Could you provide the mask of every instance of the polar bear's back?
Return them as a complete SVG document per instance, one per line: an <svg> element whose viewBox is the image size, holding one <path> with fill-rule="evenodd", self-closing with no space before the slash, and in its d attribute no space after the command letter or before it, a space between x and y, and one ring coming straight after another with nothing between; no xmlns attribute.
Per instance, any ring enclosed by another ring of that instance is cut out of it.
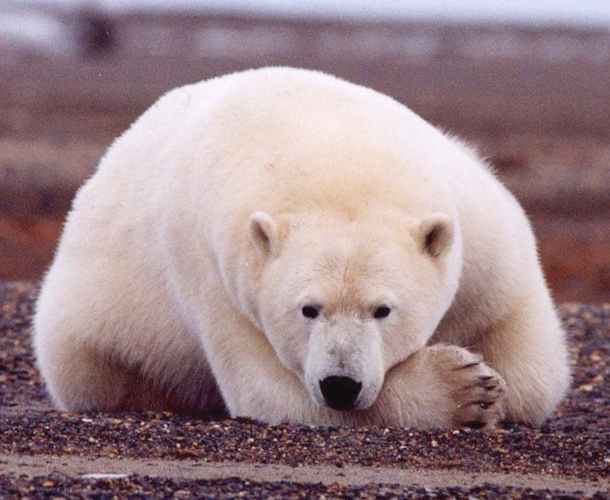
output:
<svg viewBox="0 0 610 500"><path fill-rule="evenodd" d="M157 251L150 262L163 262L168 240L200 245L200 253L213 252L209 245L228 237L227 245L252 212L261 210L273 213L307 210L314 206L355 212L368 209L375 202L390 203L413 213L439 211L458 213L461 220L471 220L465 245L483 245L486 252L494 252L503 242L503 233L508 239L518 233L531 238L525 217L512 215L520 209L479 160L464 147L391 98L374 91L319 72L287 68L264 68L225 76L172 90L157 102L109 149L93 178L80 191L61 245L83 245L82 228L102 225L112 253L128 250L141 262ZM480 234L480 228L496 228L493 237Z"/></svg>
<svg viewBox="0 0 610 500"><path fill-rule="evenodd" d="M153 272L161 272L159 263L167 261L168 244L190 246L201 256L215 253L214 245L231 248L238 233L243 232L249 215L254 211L287 212L319 208L348 211L354 218L378 202L395 205L417 216L436 211L456 214L465 222L465 260L480 252L502 255L501 246L516 236L531 239L529 227L518 206L477 157L393 99L372 90L318 72L286 68L267 68L233 74L175 89L159 100L113 145L103 159L96 174L78 194L61 246L73 245L81 251L91 239L82 234L104 234L107 244L92 244L90 251L129 256L129 267L149 261ZM493 234L482 233L493 227Z"/></svg>
<svg viewBox="0 0 610 500"><path fill-rule="evenodd" d="M460 147L403 105L380 93L319 72L286 68L265 68L237 73L178 88L165 95L137 120L127 132L116 141L102 160L97 173L77 200L77 206L88 190L104 189L109 204L120 206L130 202L129 216L134 217L134 206L146 206L146 214L151 215L154 205L161 214L168 202L178 199L196 200L199 209L223 216L236 210L230 199L239 199L243 210L273 210L275 205L299 204L306 199L328 199L329 189L337 200L340 189L345 189L344 198L352 198L356 204L363 204L366 196L401 197L415 177L435 178L436 187L446 183L448 168L455 181L464 168L480 170L478 163L450 157L463 154ZM446 198L435 193L423 193L425 203Z"/></svg>

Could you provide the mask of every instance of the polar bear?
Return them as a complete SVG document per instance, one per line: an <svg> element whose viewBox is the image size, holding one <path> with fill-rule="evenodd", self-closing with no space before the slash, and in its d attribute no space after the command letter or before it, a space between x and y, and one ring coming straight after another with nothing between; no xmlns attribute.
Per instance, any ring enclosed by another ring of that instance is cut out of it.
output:
<svg viewBox="0 0 610 500"><path fill-rule="evenodd" d="M392 98L320 72L288 68L265 68L237 73L174 89L152 106L109 149L92 178L78 191L53 263L43 282L34 320L34 344L39 368L57 408L73 411L167 410L195 414L227 409L231 416L245 416L271 423L286 422L331 425L377 424L420 428L487 427L502 417L539 425L565 395L570 379L565 337L542 274L532 231L521 207L472 150L438 130Z"/></svg>

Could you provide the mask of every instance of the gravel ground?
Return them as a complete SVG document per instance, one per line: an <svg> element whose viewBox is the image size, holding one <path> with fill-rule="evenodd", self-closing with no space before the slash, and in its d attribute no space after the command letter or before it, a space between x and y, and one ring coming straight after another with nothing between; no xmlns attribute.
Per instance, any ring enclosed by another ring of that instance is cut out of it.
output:
<svg viewBox="0 0 610 500"><path fill-rule="evenodd" d="M74 457L105 457L119 460L129 458L198 461L202 463L237 462L257 464L281 464L296 467L317 466L349 467L353 466L431 469L537 475L585 480L599 486L599 498L606 498L610 465L610 304L597 307L571 304L563 305L560 310L569 334L574 370L574 386L568 398L542 428L536 429L521 425L506 424L491 432L468 430L422 432L408 429L372 427L356 428L318 428L290 425L269 426L251 420L220 417L196 419L166 413L126 414L78 414L58 412L52 409L35 368L29 340L29 329L36 289L33 285L25 283L0 283L0 454L7 455ZM344 497L449 496L458 498L496 496L536 498L560 495L558 491L504 486L487 485L465 488L424 489L402 485L371 485L358 486L285 482L256 482L239 479L209 480L183 480L140 475L118 480L92 481L60 475L37 477L2 474L2 463L0 459L0 496L28 495L34 498L83 495L103 498L110 494L144 496L216 496L235 497L243 493L255 497L277 496L298 498L308 496Z"/></svg>
<svg viewBox="0 0 610 500"><path fill-rule="evenodd" d="M217 480L193 480L189 481L145 476L111 480L96 480L76 479L57 474L44 477L31 478L23 477L15 478L0 476L0 491L8 498L51 498L55 497L84 498L114 498L118 497L141 498L157 497L164 498L234 498L238 497L255 498L356 498L360 499L377 498L451 498L462 499L485 498L515 498L534 499L555 498L570 499L584 498L580 493L567 494L557 490L508 487L487 484L470 488L453 487L447 488L429 488L414 486L386 485L372 484L354 487L335 484L328 485L318 484L301 484L284 481L278 482L258 482L232 478ZM609 496L603 493L597 493L588 497L601 500Z"/></svg>

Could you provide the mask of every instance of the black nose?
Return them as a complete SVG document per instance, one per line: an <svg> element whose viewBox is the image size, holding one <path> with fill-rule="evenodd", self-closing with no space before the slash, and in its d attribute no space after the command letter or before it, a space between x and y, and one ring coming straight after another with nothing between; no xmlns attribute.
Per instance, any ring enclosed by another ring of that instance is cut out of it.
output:
<svg viewBox="0 0 610 500"><path fill-rule="evenodd" d="M362 384L348 377L338 376L329 376L319 382L321 391L326 402L330 408L343 411L352 409L357 398L362 388Z"/></svg>

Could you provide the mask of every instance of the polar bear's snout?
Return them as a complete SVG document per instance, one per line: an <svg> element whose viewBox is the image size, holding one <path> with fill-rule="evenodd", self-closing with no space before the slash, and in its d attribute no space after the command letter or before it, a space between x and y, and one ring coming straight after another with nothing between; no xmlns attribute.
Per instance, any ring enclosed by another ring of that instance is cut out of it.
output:
<svg viewBox="0 0 610 500"><path fill-rule="evenodd" d="M384 374L384 366L381 351L381 340L377 331L365 327L361 324L353 324L349 320L332 324L322 324L310 333L305 368L305 383L312 400L321 406L325 406L335 410L345 411L369 408L375 402L383 384Z"/></svg>

